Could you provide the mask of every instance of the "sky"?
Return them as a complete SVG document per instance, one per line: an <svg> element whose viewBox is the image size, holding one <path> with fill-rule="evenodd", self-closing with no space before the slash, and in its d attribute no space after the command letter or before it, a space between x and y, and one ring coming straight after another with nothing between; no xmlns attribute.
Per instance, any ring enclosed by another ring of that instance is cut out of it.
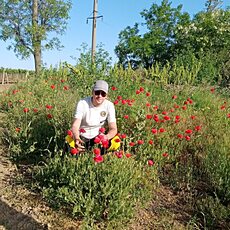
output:
<svg viewBox="0 0 230 230"><path fill-rule="evenodd" d="M128 26L133 27L135 23L139 23L144 22L140 14L144 9L149 9L153 3L160 5L162 0L98 0L98 16L104 16L97 19L96 36L96 44L103 44L103 49L108 52L114 63L118 60L114 52L114 48L118 43L119 39L118 38L119 33ZM73 5L70 14L70 18L68 21L67 29L64 35L58 37L64 47L61 51L54 50L44 51L42 54L42 61L48 69L50 66L57 67L63 62L67 62L72 65L76 64L76 58L78 58L80 54L79 48L80 50L83 43L87 44L89 49L91 48L92 38L92 19L86 19L93 16L93 0L72 0ZM7 50L7 47L11 42L4 42L0 40L0 68L25 69L34 70L34 61L32 56L26 60L22 60L17 58L13 50ZM205 4L206 0L171 0L172 7L175 7L182 3L182 12L188 12L192 17L198 12L205 9ZM223 0L223 7L230 6L230 0Z"/></svg>

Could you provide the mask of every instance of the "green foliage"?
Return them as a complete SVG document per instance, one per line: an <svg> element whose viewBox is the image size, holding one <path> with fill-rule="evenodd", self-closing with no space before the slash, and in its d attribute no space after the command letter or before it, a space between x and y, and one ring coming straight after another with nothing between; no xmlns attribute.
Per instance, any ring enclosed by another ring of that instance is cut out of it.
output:
<svg viewBox="0 0 230 230"><path fill-rule="evenodd" d="M118 128L121 140L121 147L119 151L112 152L105 156L102 163L94 163L94 155L91 151L74 157L68 153L63 154L63 148L66 130L70 127L72 120L72 113L78 100L83 97L91 94L91 87L96 77L90 78L86 74L87 69L78 65L72 68L61 67L57 69L44 70L37 79L31 78L26 82L16 85L7 92L1 94L1 111L6 113L4 138L8 143L11 155L18 164L27 162L31 167L34 177L34 187L39 189L47 200L57 208L65 207L66 212L78 218L83 219L86 226L91 227L97 225L100 221L99 227L117 226L128 221L135 214L139 204L148 204L149 192L162 181L169 184L172 188L189 191L192 203L196 203L199 197L207 197L207 194L215 194L212 207L219 205L224 209L229 200L229 140L230 121L229 92L206 85L191 86L196 82L200 66L200 62L192 54L187 56L193 61L194 65L183 66L181 58L173 65L168 64L164 66L156 65L150 69L139 69L135 71L129 66L126 70L116 65L106 73L99 75L110 84L109 99L115 104ZM226 223L227 219L223 211L215 224L220 220ZM204 199L204 204L199 208L208 208L211 214L211 206ZM199 190L202 183L206 189Z"/></svg>
<svg viewBox="0 0 230 230"><path fill-rule="evenodd" d="M49 162L49 164L39 169L39 171L36 176L43 193L48 200L55 206L66 206L72 213L72 215L83 219L86 224L91 226L97 222L108 221L113 222L113 226L121 221L128 221L133 215L135 207L142 201L144 197L148 197L147 181L142 180L146 172L142 170L142 167L133 158L125 158L119 159L113 155L105 156L105 164L98 164L94 163L90 153L81 155L77 157L78 158L66 156L61 157L57 155Z"/></svg>

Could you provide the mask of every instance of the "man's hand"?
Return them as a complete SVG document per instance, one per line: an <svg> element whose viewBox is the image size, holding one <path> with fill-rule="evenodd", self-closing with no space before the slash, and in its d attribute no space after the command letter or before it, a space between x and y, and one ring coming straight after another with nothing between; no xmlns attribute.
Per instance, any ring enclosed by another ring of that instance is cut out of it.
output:
<svg viewBox="0 0 230 230"><path fill-rule="evenodd" d="M83 142L80 138L77 138L75 141L76 148L81 152L84 152L85 150L85 148L83 144L84 144L84 140Z"/></svg>

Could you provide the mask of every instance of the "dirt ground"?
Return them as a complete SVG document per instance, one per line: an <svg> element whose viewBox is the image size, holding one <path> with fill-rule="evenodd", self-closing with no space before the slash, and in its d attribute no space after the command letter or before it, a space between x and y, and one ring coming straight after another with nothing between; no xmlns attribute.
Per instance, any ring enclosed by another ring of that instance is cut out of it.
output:
<svg viewBox="0 0 230 230"><path fill-rule="evenodd" d="M33 193L24 187L20 182L22 177L16 166L12 164L8 157L7 149L4 149L3 144L0 142L0 197L1 195L0 204L0 230L42 230L46 229L51 230L75 230L80 229L80 222L69 217L60 211L54 211L45 203L39 195ZM176 229L174 230L186 229L186 225L189 218L189 214L188 207L180 199L180 194L174 194L172 190L165 186L160 186L154 193L156 198L150 202L149 208L143 210L139 210L137 215L130 225L125 228L127 230L155 230ZM2 122L4 122L4 114L0 113L0 133L2 133ZM0 85L0 92L4 91L10 87L5 85Z"/></svg>

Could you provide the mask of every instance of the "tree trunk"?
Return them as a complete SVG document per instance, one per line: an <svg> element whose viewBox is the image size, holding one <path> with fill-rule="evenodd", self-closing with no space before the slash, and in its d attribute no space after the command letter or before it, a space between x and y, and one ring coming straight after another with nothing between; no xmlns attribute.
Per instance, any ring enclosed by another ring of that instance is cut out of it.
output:
<svg viewBox="0 0 230 230"><path fill-rule="evenodd" d="M32 24L33 26L32 39L33 53L34 57L35 69L36 75L38 75L41 69L41 39L39 31L38 18L38 0L33 0L32 11Z"/></svg>

